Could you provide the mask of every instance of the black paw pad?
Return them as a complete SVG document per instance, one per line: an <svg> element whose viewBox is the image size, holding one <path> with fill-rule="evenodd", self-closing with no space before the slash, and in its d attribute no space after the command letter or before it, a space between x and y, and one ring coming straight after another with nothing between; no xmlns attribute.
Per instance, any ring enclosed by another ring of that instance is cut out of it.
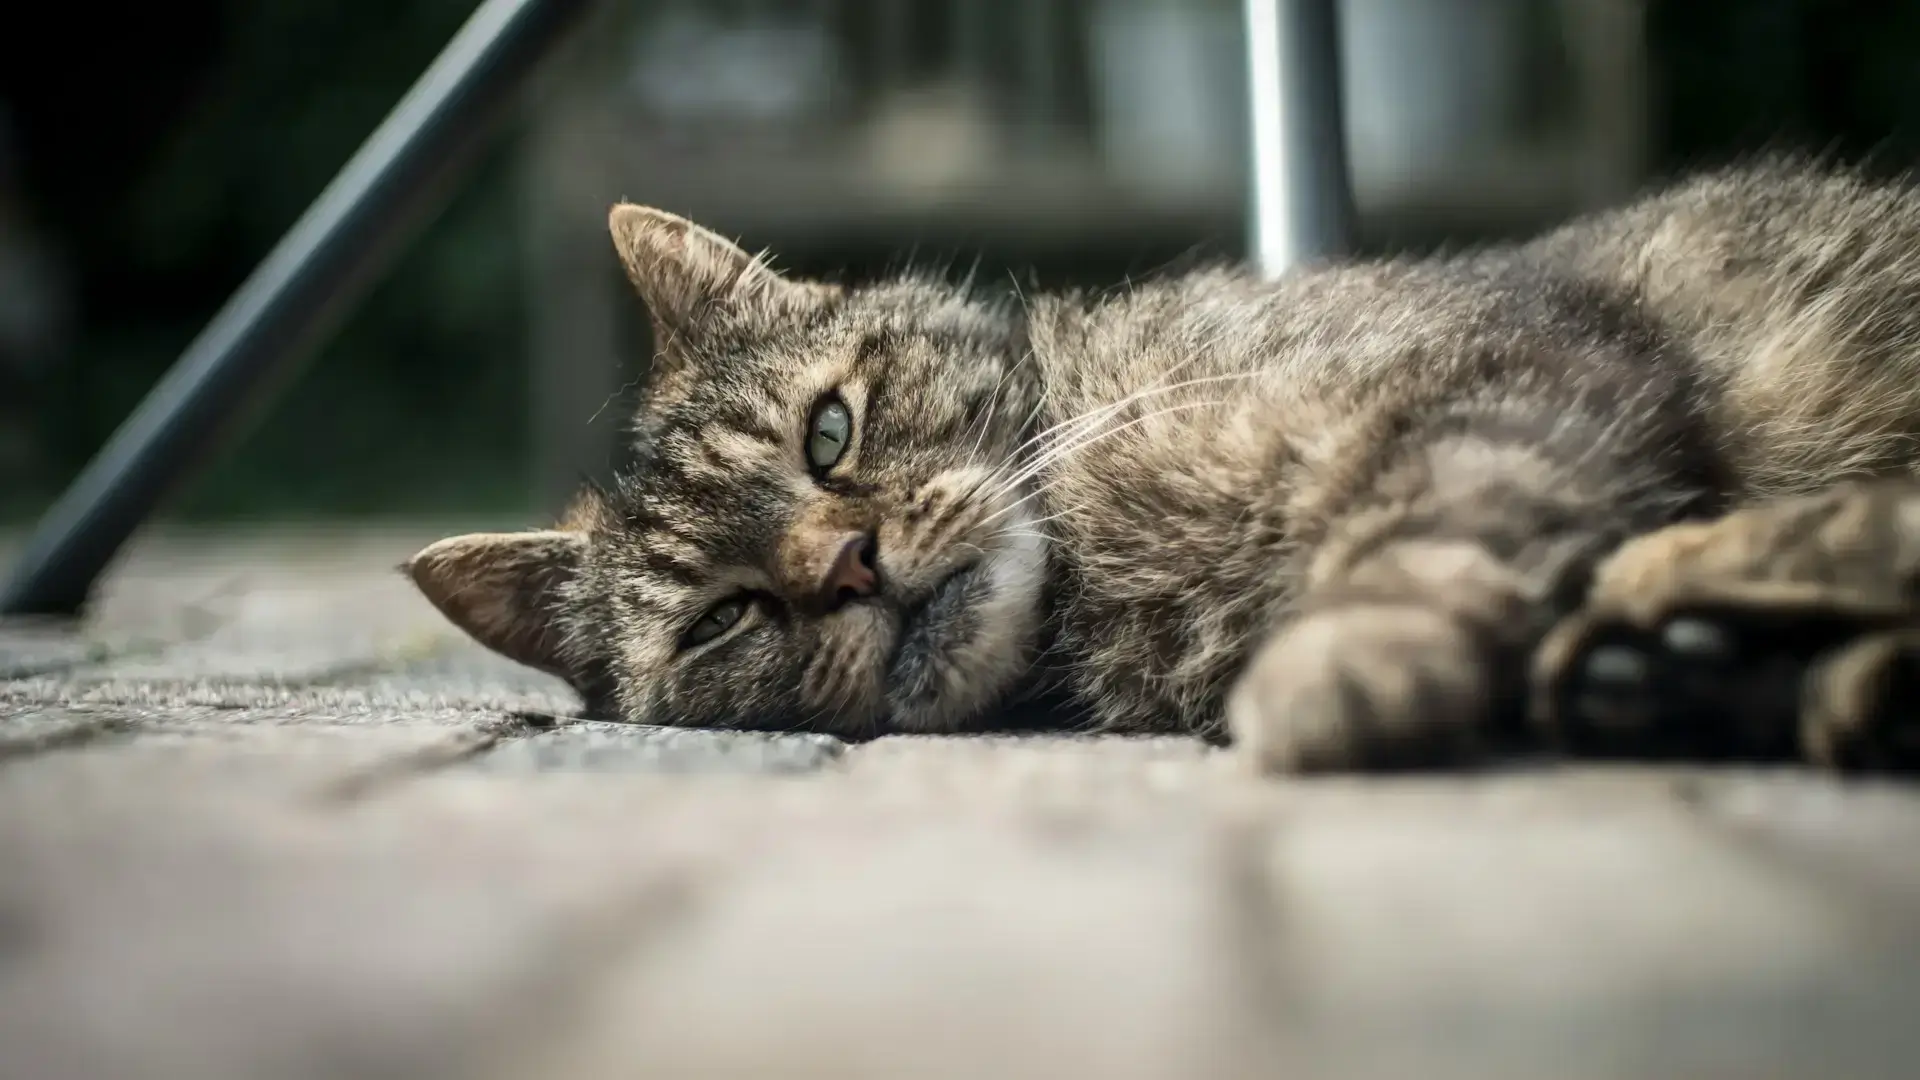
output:
<svg viewBox="0 0 1920 1080"><path fill-rule="evenodd" d="M1675 616L1650 631L1628 626L1599 627L1569 664L1556 697L1561 729L1578 752L1608 756L1659 757L1774 757L1793 752L1799 684L1812 657L1740 634L1732 620L1695 613Z"/></svg>
<svg viewBox="0 0 1920 1080"><path fill-rule="evenodd" d="M1570 702L1574 715L1582 726L1612 733L1625 734L1640 732L1658 718L1654 715L1658 701L1653 658L1636 645L1624 642L1612 642L1599 645L1586 654L1578 664L1575 691Z"/></svg>
<svg viewBox="0 0 1920 1080"><path fill-rule="evenodd" d="M1718 666L1732 663L1738 656L1738 644L1733 633L1718 623L1698 617L1683 616L1672 620L1665 624L1660 633L1661 644L1669 655L1679 660Z"/></svg>

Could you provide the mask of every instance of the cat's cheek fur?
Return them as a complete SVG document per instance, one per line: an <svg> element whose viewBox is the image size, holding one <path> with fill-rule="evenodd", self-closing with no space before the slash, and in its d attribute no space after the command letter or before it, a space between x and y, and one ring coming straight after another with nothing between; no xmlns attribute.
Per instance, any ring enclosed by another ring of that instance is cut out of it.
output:
<svg viewBox="0 0 1920 1080"><path fill-rule="evenodd" d="M897 680L891 690L892 727L905 731L933 733L962 729L1004 703L1031 673L1044 614L1047 551L1034 516L1021 506L1007 512L999 538L979 565L981 595L965 610L964 627L948 634L930 659L926 675L920 679Z"/></svg>

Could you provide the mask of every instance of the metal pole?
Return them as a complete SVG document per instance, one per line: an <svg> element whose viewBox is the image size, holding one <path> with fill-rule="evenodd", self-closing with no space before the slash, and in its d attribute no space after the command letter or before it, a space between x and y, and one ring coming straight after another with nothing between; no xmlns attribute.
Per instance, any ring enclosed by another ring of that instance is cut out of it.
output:
<svg viewBox="0 0 1920 1080"><path fill-rule="evenodd" d="M267 404L415 229L443 204L446 190L518 97L517 91L596 0L485 0L333 181L227 303L39 523L0 595L0 614L73 614L84 604L95 580L142 521L209 456Z"/></svg>
<svg viewBox="0 0 1920 1080"><path fill-rule="evenodd" d="M1252 127L1252 253L1261 271L1271 277L1306 261L1343 254L1351 244L1353 214L1345 148L1336 0L1245 0Z"/></svg>

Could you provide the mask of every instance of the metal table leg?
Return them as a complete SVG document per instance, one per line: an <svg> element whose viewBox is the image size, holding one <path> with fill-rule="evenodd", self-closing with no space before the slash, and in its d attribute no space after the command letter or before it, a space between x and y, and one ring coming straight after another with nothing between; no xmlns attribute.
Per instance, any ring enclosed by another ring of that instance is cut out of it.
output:
<svg viewBox="0 0 1920 1080"><path fill-rule="evenodd" d="M1341 95L1337 0L1245 0L1252 124L1253 233L1251 249L1258 267L1271 276L1303 262L1344 253L1351 243L1353 213L1345 149Z"/></svg>

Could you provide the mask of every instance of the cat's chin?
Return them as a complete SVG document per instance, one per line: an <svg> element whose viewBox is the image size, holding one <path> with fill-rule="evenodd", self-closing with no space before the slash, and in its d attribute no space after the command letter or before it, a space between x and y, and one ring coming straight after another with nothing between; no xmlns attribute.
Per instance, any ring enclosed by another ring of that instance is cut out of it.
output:
<svg viewBox="0 0 1920 1080"><path fill-rule="evenodd" d="M1000 545L948 574L922 600L902 614L894 646L886 662L886 727L896 731L937 732L958 730L981 721L1008 696L1030 670L1041 618L1045 561L1044 541L1025 515L1001 534Z"/></svg>
<svg viewBox="0 0 1920 1080"><path fill-rule="evenodd" d="M947 575L926 596L901 614L897 636L887 663L887 682L891 687L918 688L932 679L941 658L969 645L982 628L978 624L977 611L990 596L993 585L981 561L963 565Z"/></svg>

